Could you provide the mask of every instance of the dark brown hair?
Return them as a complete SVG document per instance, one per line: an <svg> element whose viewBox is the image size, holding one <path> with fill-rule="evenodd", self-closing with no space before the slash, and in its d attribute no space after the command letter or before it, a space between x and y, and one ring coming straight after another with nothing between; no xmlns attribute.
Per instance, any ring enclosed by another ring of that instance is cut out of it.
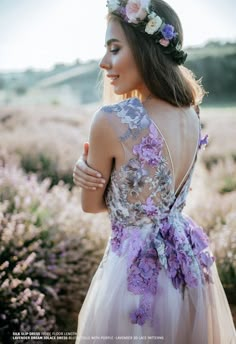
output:
<svg viewBox="0 0 236 344"><path fill-rule="evenodd" d="M200 81L196 81L194 74L188 69L182 65L180 67L172 55L165 54L164 47L154 41L151 36L136 29L117 16L110 14L107 19L118 20L124 32L131 49L139 71L148 89L153 95L166 101L175 106L187 106L200 104L205 93ZM165 22L174 26L175 30L178 34L179 43L182 47L183 41L183 32L181 23L179 18L175 11L163 0L152 0L151 4L155 12L161 17L165 18Z"/></svg>

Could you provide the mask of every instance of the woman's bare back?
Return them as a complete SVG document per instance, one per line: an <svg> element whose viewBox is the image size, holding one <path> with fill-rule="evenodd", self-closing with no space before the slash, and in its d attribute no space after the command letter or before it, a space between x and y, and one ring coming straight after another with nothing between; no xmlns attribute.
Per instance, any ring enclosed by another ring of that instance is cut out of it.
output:
<svg viewBox="0 0 236 344"><path fill-rule="evenodd" d="M176 193L180 190L192 166L195 159L199 144L200 128L199 118L194 108L193 107L179 108L173 106L161 100L152 99L144 105L144 106L150 118L156 125L164 137L172 167Z"/></svg>

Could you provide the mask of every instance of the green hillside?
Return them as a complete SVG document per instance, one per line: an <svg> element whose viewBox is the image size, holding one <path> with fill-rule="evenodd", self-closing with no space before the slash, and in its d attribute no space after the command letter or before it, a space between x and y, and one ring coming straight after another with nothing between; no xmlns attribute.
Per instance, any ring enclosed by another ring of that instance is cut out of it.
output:
<svg viewBox="0 0 236 344"><path fill-rule="evenodd" d="M4 92L5 97L0 98L0 103L15 96L19 97L24 96L33 90L41 92L43 98L43 92L55 91L56 95L59 89L61 94L65 90L73 95L74 99L81 103L98 102L101 96L101 91L98 86L99 80L99 69L98 65L99 61L91 61L82 64L78 60L75 64L67 65L62 63L54 66L54 68L48 71L37 71L30 69L20 73L0 73L0 94ZM204 101L205 104L236 103L236 43L210 42L203 47L195 48L187 47L188 57L186 63L186 67L190 68L198 78L202 78L203 85L208 94Z"/></svg>

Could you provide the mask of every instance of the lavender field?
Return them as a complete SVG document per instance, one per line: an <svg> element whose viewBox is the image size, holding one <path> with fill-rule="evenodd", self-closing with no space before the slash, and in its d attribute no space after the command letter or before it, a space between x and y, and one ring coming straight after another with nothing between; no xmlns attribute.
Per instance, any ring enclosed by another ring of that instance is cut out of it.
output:
<svg viewBox="0 0 236 344"><path fill-rule="evenodd" d="M103 214L95 215L84 214L80 208L80 190L73 186L72 177L73 167L82 150L83 141L87 139L90 123L93 113L99 104L71 107L47 105L5 105L0 108L0 233L1 240L0 255L0 297L3 301L0 311L0 342L9 337L10 331L56 331L76 330L77 316L92 277L102 257L108 236L110 232L107 216ZM235 291L236 281L236 150L235 144L236 107L223 108L203 108L201 112L203 134L209 133L209 143L206 150L200 152L185 212L201 225L210 237L212 249L217 260L218 270L233 312L235 317L236 297Z"/></svg>

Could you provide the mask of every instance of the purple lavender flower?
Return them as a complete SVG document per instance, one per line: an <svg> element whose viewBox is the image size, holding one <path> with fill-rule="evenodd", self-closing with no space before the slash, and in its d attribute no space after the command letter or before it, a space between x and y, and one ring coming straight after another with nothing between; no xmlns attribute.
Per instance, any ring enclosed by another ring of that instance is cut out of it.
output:
<svg viewBox="0 0 236 344"><path fill-rule="evenodd" d="M162 138L158 136L158 134L157 130L153 124L151 124L149 128L150 132L149 135L143 138L140 144L134 146L133 149L133 153L138 156L138 157L142 163L143 164L147 163L149 165L153 167L157 167L160 162L162 158L162 150L163 142Z"/></svg>
<svg viewBox="0 0 236 344"><path fill-rule="evenodd" d="M164 28L163 26L162 32L161 30L163 36L165 40L172 40L175 36L176 38L177 33L173 30L175 30L173 26L169 24L165 24Z"/></svg>

